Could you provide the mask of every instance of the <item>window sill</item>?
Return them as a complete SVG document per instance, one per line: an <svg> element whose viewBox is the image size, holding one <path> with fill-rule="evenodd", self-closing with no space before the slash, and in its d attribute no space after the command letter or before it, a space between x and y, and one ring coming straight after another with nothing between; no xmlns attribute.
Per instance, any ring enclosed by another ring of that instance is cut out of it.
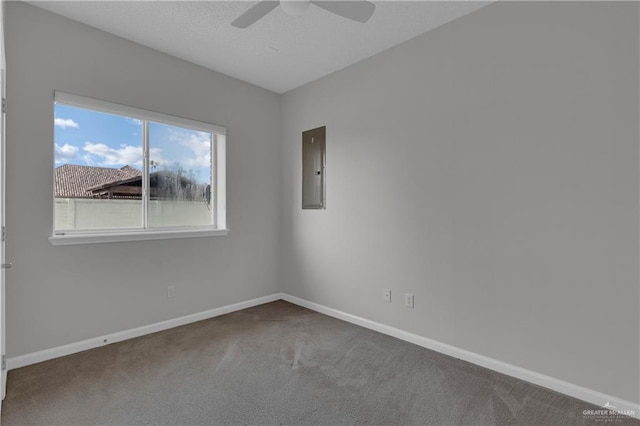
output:
<svg viewBox="0 0 640 426"><path fill-rule="evenodd" d="M159 240L168 239L223 236L228 235L229 229L218 229L206 230L200 229L198 230L164 230L140 232L127 232L113 233L91 234L76 234L56 235L49 237L49 241L53 246L64 245L72 245L102 243L134 241Z"/></svg>

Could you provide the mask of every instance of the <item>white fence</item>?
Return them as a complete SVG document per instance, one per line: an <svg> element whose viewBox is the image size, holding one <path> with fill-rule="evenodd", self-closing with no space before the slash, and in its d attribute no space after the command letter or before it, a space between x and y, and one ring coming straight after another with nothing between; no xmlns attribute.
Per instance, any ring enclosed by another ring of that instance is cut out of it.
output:
<svg viewBox="0 0 640 426"><path fill-rule="evenodd" d="M142 226L143 205L141 200L108 199L55 198L55 230L85 229L132 228ZM149 226L153 227L170 226L204 226L212 224L212 213L203 201L168 201L150 200L149 205Z"/></svg>

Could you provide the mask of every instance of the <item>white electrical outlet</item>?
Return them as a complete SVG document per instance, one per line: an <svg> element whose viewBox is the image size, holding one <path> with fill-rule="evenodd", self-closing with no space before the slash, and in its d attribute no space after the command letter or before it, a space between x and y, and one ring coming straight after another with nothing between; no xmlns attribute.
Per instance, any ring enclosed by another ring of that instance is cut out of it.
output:
<svg viewBox="0 0 640 426"><path fill-rule="evenodd" d="M175 295L175 286L172 285L167 287L167 297L169 298L173 298Z"/></svg>
<svg viewBox="0 0 640 426"><path fill-rule="evenodd" d="M386 302L390 303L391 301L391 289L383 289L383 300Z"/></svg>
<svg viewBox="0 0 640 426"><path fill-rule="evenodd" d="M405 306L408 307L413 308L414 306L414 295L409 293L405 293Z"/></svg>

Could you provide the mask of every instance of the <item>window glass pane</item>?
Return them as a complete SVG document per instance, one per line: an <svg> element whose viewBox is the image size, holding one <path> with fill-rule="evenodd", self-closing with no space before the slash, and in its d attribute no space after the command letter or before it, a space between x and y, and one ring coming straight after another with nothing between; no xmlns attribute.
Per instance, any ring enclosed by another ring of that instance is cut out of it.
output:
<svg viewBox="0 0 640 426"><path fill-rule="evenodd" d="M54 134L55 140L55 175L54 190L55 202L54 213L56 230L82 230L124 228L139 228L143 226L142 180L143 160L142 151L143 131L141 120L59 104L55 104Z"/></svg>
<svg viewBox="0 0 640 426"><path fill-rule="evenodd" d="M212 134L164 124L149 122L149 180L150 196L148 214L148 223L150 227L182 226L208 226L213 224L213 212L211 188L212 178L211 156L212 150Z"/></svg>

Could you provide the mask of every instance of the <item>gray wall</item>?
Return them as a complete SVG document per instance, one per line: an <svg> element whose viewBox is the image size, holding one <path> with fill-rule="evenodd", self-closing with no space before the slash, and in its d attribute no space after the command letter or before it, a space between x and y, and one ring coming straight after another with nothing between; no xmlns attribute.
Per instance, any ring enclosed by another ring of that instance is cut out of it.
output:
<svg viewBox="0 0 640 426"><path fill-rule="evenodd" d="M638 3L504 3L487 7L358 64L283 95L282 244L283 291L293 295L631 401L639 401L638 144L639 46ZM301 131L327 125L327 211L301 210ZM403 308L401 292L415 293L415 309ZM395 294L391 305L382 302L382 288L391 288Z"/></svg>
<svg viewBox="0 0 640 426"><path fill-rule="evenodd" d="M22 3L9 2L6 6L6 36L8 65L7 164L7 220L8 231L7 258L15 264L7 273L7 345L9 357L20 355L270 294L279 290L279 155L280 97L273 93L230 78ZM47 240L52 227L53 99L54 89L226 126L228 130L227 150L229 235L224 237L52 247ZM176 284L176 298L166 299L166 286Z"/></svg>

